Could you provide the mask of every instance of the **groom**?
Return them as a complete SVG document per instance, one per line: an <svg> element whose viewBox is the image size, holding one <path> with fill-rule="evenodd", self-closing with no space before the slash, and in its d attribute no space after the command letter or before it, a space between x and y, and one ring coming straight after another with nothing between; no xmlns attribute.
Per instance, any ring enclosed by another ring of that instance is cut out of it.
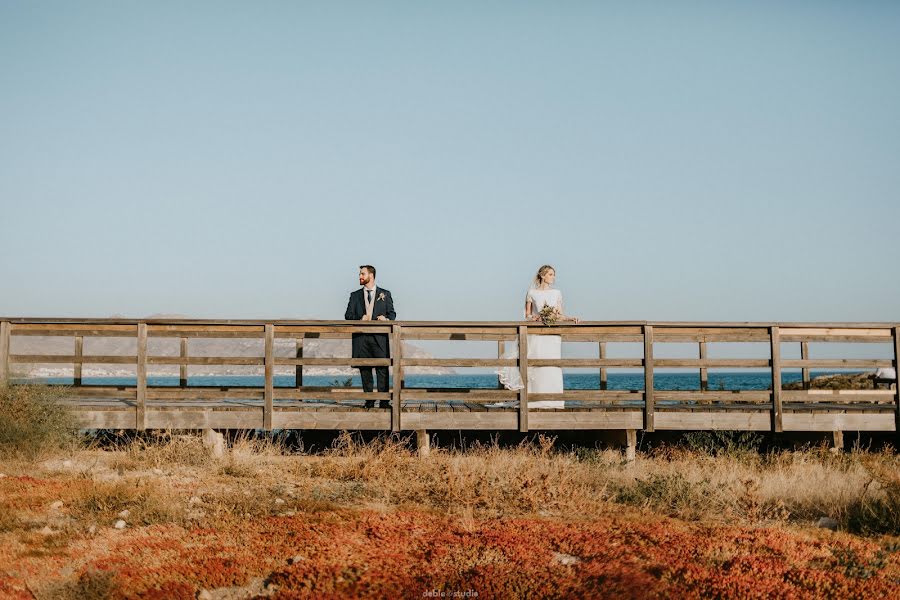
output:
<svg viewBox="0 0 900 600"><path fill-rule="evenodd" d="M370 265L361 265L359 269L359 282L361 289L351 293L345 315L345 320L394 320L396 316L390 291L376 286L375 281L376 268ZM386 358L390 357L389 338L387 334L353 333L352 338L352 358ZM378 392L388 392L388 367L375 367ZM364 393L373 391L372 367L359 367ZM379 408L388 408L391 404L383 399L379 404ZM374 407L374 401L366 401L365 408Z"/></svg>

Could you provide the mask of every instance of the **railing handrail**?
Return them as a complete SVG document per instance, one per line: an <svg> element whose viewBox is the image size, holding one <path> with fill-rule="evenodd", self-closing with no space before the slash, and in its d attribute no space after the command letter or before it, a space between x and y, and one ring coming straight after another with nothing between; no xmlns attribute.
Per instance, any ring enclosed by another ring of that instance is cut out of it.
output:
<svg viewBox="0 0 900 600"><path fill-rule="evenodd" d="M378 321L351 321L345 320L269 318L251 319L159 318L105 318L37 317L10 317L0 316L0 321L6 321L12 324L88 324L133 325L144 323L151 325L232 325L263 326L267 324L286 326L381 326L388 327L393 324L409 327L453 326L458 327L517 327L522 325L541 326L540 322L530 321L437 321L414 320ZM718 328L767 328L775 326L789 328L881 329L889 329L900 326L900 322L836 322L798 321L786 322L751 321L742 322L656 321L580 320L577 324L570 321L560 322L553 326L578 327L630 326L635 327L651 326L657 327Z"/></svg>

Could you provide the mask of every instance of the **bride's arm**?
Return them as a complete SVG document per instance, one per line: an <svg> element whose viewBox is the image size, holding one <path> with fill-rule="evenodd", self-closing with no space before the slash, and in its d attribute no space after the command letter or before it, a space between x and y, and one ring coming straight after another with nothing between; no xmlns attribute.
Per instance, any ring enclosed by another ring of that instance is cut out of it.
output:
<svg viewBox="0 0 900 600"><path fill-rule="evenodd" d="M538 317L532 313L532 308L533 304L529 296L527 295L525 305L525 320L534 320Z"/></svg>

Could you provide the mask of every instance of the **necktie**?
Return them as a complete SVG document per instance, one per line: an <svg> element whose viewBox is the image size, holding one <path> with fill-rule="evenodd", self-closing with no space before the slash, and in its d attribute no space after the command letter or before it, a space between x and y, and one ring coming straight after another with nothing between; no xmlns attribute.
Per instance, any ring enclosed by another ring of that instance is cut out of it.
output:
<svg viewBox="0 0 900 600"><path fill-rule="evenodd" d="M371 290L367 290L367 302L371 304L372 300L372 292Z"/></svg>

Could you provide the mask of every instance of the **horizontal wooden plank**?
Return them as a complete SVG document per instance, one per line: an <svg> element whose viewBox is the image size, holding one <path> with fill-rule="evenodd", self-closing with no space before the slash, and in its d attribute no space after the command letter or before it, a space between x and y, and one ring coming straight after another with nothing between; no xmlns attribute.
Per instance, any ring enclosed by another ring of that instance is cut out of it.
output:
<svg viewBox="0 0 900 600"><path fill-rule="evenodd" d="M448 430L518 430L518 413L514 408L508 411L486 412L471 412L467 413L457 412L448 413L444 412L406 412L402 413L401 426L403 430Z"/></svg>
<svg viewBox="0 0 900 600"><path fill-rule="evenodd" d="M654 416L655 428L659 430L738 430L765 431L771 428L771 417L769 412L754 413L750 412L667 412L656 412Z"/></svg>
<svg viewBox="0 0 900 600"><path fill-rule="evenodd" d="M77 363L84 364L136 364L137 360L137 356L107 355L84 355L80 358L74 355L42 355L16 354L9 357L10 363L43 364L73 364Z"/></svg>
<svg viewBox="0 0 900 600"><path fill-rule="evenodd" d="M811 389L809 390L782 390L782 397L787 400L798 401L802 400L819 401L825 401L840 398L845 399L856 398L892 400L896 393L894 390L886 389L841 390L839 389Z"/></svg>
<svg viewBox="0 0 900 600"><path fill-rule="evenodd" d="M643 429L643 414L640 410L621 412L602 412L598 411L580 412L548 411L529 411L529 430L597 430L620 429Z"/></svg>
<svg viewBox="0 0 900 600"><path fill-rule="evenodd" d="M484 333L482 334L476 333L420 333L416 330L408 331L402 330L402 338L404 341L409 340L444 340L467 341L512 341L517 339L517 334Z"/></svg>
<svg viewBox="0 0 900 600"><path fill-rule="evenodd" d="M88 429L134 429L136 424L136 410L133 408L128 410L101 410L81 409L73 410L72 413L77 425L81 428Z"/></svg>
<svg viewBox="0 0 900 600"><path fill-rule="evenodd" d="M274 429L315 429L338 430L390 430L390 411L385 409L376 410L362 410L347 412L279 411L275 411L272 418L272 425Z"/></svg>
<svg viewBox="0 0 900 600"><path fill-rule="evenodd" d="M846 337L851 337L862 340L869 339L875 341L891 341L891 330L888 328L847 328L811 327L798 327L796 328L782 328L782 338L790 336L793 341L798 341L831 338Z"/></svg>
<svg viewBox="0 0 900 600"><path fill-rule="evenodd" d="M793 359L781 361L782 368L848 368L865 369L887 367L894 365L890 359Z"/></svg>
<svg viewBox="0 0 900 600"><path fill-rule="evenodd" d="M238 389L201 389L183 388L169 389L148 387L147 394L148 399L261 399L265 396L263 388L242 390Z"/></svg>
<svg viewBox="0 0 900 600"><path fill-rule="evenodd" d="M203 429L212 428L235 429L263 429L263 411L262 406L229 411L203 410L154 410L149 408L145 411L146 427L153 429Z"/></svg>
<svg viewBox="0 0 900 600"><path fill-rule="evenodd" d="M894 413L876 414L854 414L790 413L786 412L783 416L784 431L895 431L895 417Z"/></svg>
<svg viewBox="0 0 900 600"><path fill-rule="evenodd" d="M529 367L563 367L578 368L601 367L611 367L634 368L643 366L643 359L639 358L608 358L604 359L594 358L583 359L577 358L566 358L562 359L528 359Z"/></svg>
<svg viewBox="0 0 900 600"><path fill-rule="evenodd" d="M310 357L298 358L293 358L275 357L275 365L294 365L317 366L350 366L354 367L363 366L390 366L392 363L391 359L385 358L352 358L348 357L344 358L314 358Z"/></svg>
<svg viewBox="0 0 900 600"><path fill-rule="evenodd" d="M833 411L849 411L854 412L859 411L894 412L894 402L870 402L857 400L841 403L832 402L806 403L784 403L784 409L800 412L808 412L825 413Z"/></svg>
<svg viewBox="0 0 900 600"><path fill-rule="evenodd" d="M365 401L370 400L374 401L387 400L391 399L391 392L365 392L360 388L332 388L334 389L305 387L299 388L280 388L276 387L274 390L274 399L293 399L297 400L306 399L358 400Z"/></svg>
<svg viewBox="0 0 900 600"><path fill-rule="evenodd" d="M769 367L772 362L768 359L726 359L718 358L696 359L666 359L654 358L654 367L665 368L759 368Z"/></svg>
<svg viewBox="0 0 900 600"><path fill-rule="evenodd" d="M168 332L164 331L157 332L150 334L151 338L161 338L168 339L185 337L189 339L220 339L243 340L260 340L264 339L264 333L256 333L257 327L252 329L243 331L197 331L189 333L184 333L177 331Z"/></svg>
<svg viewBox="0 0 900 600"><path fill-rule="evenodd" d="M426 359L420 358L401 358L401 366L458 367L492 367L515 366L518 364L516 359L505 359L491 358L487 359L453 358Z"/></svg>
<svg viewBox="0 0 900 600"><path fill-rule="evenodd" d="M178 365L182 364L193 365L226 365L263 366L266 360L262 357L219 357L197 356L180 357L178 356L150 356L146 359L148 364L159 365Z"/></svg>
<svg viewBox="0 0 900 600"><path fill-rule="evenodd" d="M69 336L136 337L137 333L136 323L132 325L86 324L75 323L69 324L18 324L12 323L10 329L11 335L22 336L28 335L49 336Z"/></svg>
<svg viewBox="0 0 900 600"><path fill-rule="evenodd" d="M88 397L105 398L115 398L134 399L136 396L136 388L133 386L127 388L108 386L99 386L85 385L77 387L66 387L62 393L63 397L77 399Z"/></svg>
<svg viewBox="0 0 900 600"><path fill-rule="evenodd" d="M643 340L642 336L638 335L596 334L592 335L565 334L560 336L563 342L584 342L593 343L604 342L627 343L637 343Z"/></svg>
<svg viewBox="0 0 900 600"><path fill-rule="evenodd" d="M689 401L702 402L770 402L773 398L770 390L750 390L732 391L724 390L706 391L684 390L655 390L656 400L685 402Z"/></svg>
<svg viewBox="0 0 900 600"><path fill-rule="evenodd" d="M566 400L591 401L623 401L638 402L642 401L644 396L642 391L614 390L565 390L563 394L545 393L529 393L528 396L529 401L556 400L562 399Z"/></svg>
<svg viewBox="0 0 900 600"><path fill-rule="evenodd" d="M460 327L455 326L451 327L443 326L438 327L417 327L402 331L403 339L428 339L426 336L436 335L441 336L448 334L479 335L504 335L517 337L517 328L512 326L502 327L468 327L464 326ZM413 338L408 336L416 336Z"/></svg>
<svg viewBox="0 0 900 600"><path fill-rule="evenodd" d="M379 333L383 334L391 332L391 324L381 326L373 324L372 321L364 325L355 322L346 322L342 325L338 326L276 326L276 337L296 337L302 334L316 333L321 334L329 333L334 334L361 333Z"/></svg>
<svg viewBox="0 0 900 600"><path fill-rule="evenodd" d="M148 335L155 337L165 337L232 338L262 338L264 334L264 326L258 325L170 325L158 324L156 325L148 325Z"/></svg>
<svg viewBox="0 0 900 600"><path fill-rule="evenodd" d="M0 316L0 320L8 321L14 324L106 324L135 325L139 322L145 322L151 325L254 325L263 326L267 323L272 323L278 326L345 326L352 323L345 320L283 319L215 319L193 318L93 318ZM721 328L764 328L775 326L784 328L889 329L900 326L900 322L762 322L746 321L724 322L686 321L616 321L582 320L577 325L567 324L571 327L640 327L648 324L656 327ZM436 321L392 321L405 327L431 327L454 326L481 327L506 327L522 325L535 325L530 321Z"/></svg>
<svg viewBox="0 0 900 600"><path fill-rule="evenodd" d="M447 391L435 392L424 389L408 388L401 389L401 401L414 400L421 400L442 401L459 399L468 402L492 402L513 400L517 399L518 395L516 391L512 390L462 389L455 391Z"/></svg>
<svg viewBox="0 0 900 600"><path fill-rule="evenodd" d="M604 340L608 336L615 336L642 337L642 330L640 326L630 326L624 327L618 326L600 327L569 324L564 325L544 326L538 323L530 323L528 331L528 335L556 335L567 336L571 335L590 336L597 340Z"/></svg>
<svg viewBox="0 0 900 600"><path fill-rule="evenodd" d="M670 343L677 342L763 342L769 340L768 328L702 327L659 327L654 329L654 342L666 342Z"/></svg>

